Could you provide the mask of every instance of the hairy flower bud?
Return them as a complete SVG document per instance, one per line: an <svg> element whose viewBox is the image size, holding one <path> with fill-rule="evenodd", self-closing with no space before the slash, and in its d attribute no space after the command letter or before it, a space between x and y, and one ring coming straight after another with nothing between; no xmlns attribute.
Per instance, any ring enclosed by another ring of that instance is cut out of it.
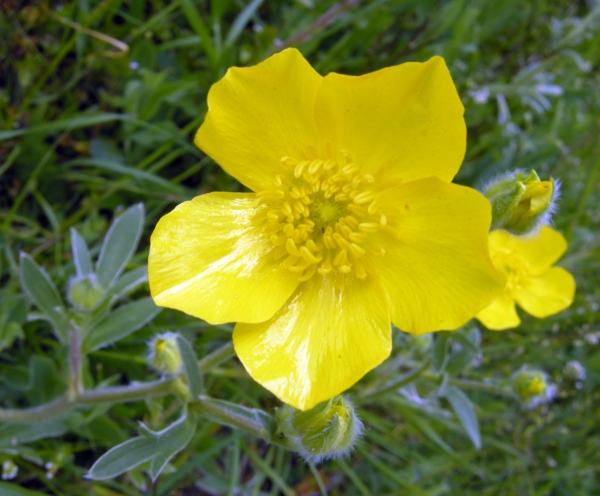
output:
<svg viewBox="0 0 600 496"><path fill-rule="evenodd" d="M361 421L356 414L352 402L340 396L322 403L310 410L305 412L286 406L277 411L276 418L280 435L287 437L292 443L297 451L307 460L317 463L325 459L342 457L350 451L362 434L363 426Z"/></svg>
<svg viewBox="0 0 600 496"><path fill-rule="evenodd" d="M536 232L543 225L549 223L551 215L554 210L554 202L558 195L559 183L552 178L547 181L541 181L536 172L531 170L529 174L519 171L512 172L497 178L484 188L483 193L492 204L492 229L503 229L517 235L524 235Z"/></svg>
<svg viewBox="0 0 600 496"><path fill-rule="evenodd" d="M2 480L10 480L15 479L18 473L18 466L10 459L6 459L2 464L1 476Z"/></svg>
<svg viewBox="0 0 600 496"><path fill-rule="evenodd" d="M150 352L148 359L151 365L160 372L171 374L175 374L181 371L183 363L176 340L177 334L170 332L166 332L155 337L149 344Z"/></svg>
<svg viewBox="0 0 600 496"><path fill-rule="evenodd" d="M88 274L71 279L68 289L68 298L74 307L80 310L87 311L91 311L95 309L101 301L105 294L104 290L97 280L95 274Z"/></svg>
<svg viewBox="0 0 600 496"><path fill-rule="evenodd" d="M513 377L512 388L526 408L534 408L540 404L545 403L553 399L556 394L556 386L549 383L547 379L547 374L541 371L529 369L525 366L515 373Z"/></svg>

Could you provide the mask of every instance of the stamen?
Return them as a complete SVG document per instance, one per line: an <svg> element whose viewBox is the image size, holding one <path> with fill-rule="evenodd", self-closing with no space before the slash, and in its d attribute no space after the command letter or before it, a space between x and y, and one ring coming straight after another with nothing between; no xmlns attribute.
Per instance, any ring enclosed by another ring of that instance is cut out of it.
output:
<svg viewBox="0 0 600 496"><path fill-rule="evenodd" d="M317 270L318 265L317 264L313 264L308 267L303 275L298 278L299 281L305 281L311 278L315 273L318 269Z"/></svg>
<svg viewBox="0 0 600 496"><path fill-rule="evenodd" d="M347 259L347 251L345 250L340 250L336 256L335 257L333 262L335 266L340 266L346 263Z"/></svg>
<svg viewBox="0 0 600 496"><path fill-rule="evenodd" d="M291 255L289 255L283 262L282 264L283 268L288 269L294 265L299 259L299 257Z"/></svg>
<svg viewBox="0 0 600 496"><path fill-rule="evenodd" d="M378 228L379 230L379 225L374 223L361 223L357 226L359 230L365 233L372 233L377 232Z"/></svg>
<svg viewBox="0 0 600 496"><path fill-rule="evenodd" d="M296 257L300 257L302 255L301 254L297 248L295 243L293 239L292 238L288 238L286 242L286 248L289 254Z"/></svg>
<svg viewBox="0 0 600 496"><path fill-rule="evenodd" d="M370 239L372 234L380 231L400 240L400 231L389 224L388 218L381 211L375 198L381 184L374 191L375 176L371 174L361 174L359 165L351 160L348 150L341 150L337 153L329 146L326 159L320 158L299 160L292 157L282 157L281 161L294 175L279 174L274 177L272 188L256 193L253 206L257 209L256 221L270 241L274 260L281 260L281 267L297 275L300 282L308 280L316 274L334 277L334 285L339 291L345 287L346 277L355 277L362 280L377 272L369 257L385 255L385 250ZM303 152L303 157L314 157L317 151L307 144Z"/></svg>

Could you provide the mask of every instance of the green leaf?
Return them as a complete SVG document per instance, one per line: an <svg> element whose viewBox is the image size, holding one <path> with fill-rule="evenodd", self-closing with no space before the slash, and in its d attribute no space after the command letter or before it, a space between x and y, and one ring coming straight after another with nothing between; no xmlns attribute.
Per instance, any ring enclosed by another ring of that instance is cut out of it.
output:
<svg viewBox="0 0 600 496"><path fill-rule="evenodd" d="M109 288L119 276L134 253L137 247L142 232L144 217L144 210L141 203L130 208L114 220L105 237L96 268L96 272L99 283L105 288Z"/></svg>
<svg viewBox="0 0 600 496"><path fill-rule="evenodd" d="M90 254L87 246L84 240L74 227L70 229L71 239L71 247L73 259L77 274L79 276L90 274L93 272Z"/></svg>
<svg viewBox="0 0 600 496"><path fill-rule="evenodd" d="M17 338L23 339L25 336L21 325L13 321L0 328L0 351L11 347L14 342Z"/></svg>
<svg viewBox="0 0 600 496"><path fill-rule="evenodd" d="M74 167L76 166L91 167L115 173L121 176L130 176L135 179L141 181L146 181L160 187L165 191L181 196L190 194L184 187L173 183L155 174L113 161L109 160L95 159L77 159L65 163L62 167Z"/></svg>
<svg viewBox="0 0 600 496"><path fill-rule="evenodd" d="M87 479L98 480L109 479L117 476L147 461L152 459L155 454L152 449L156 443L154 439L149 437L136 437L114 447L107 452L96 461L86 476Z"/></svg>
<svg viewBox="0 0 600 496"><path fill-rule="evenodd" d="M434 342L432 350L433 356L433 360L432 361L435 368L440 373L444 371L446 364L447 366L448 356L447 352L449 333L447 332L440 332L435 335Z"/></svg>
<svg viewBox="0 0 600 496"><path fill-rule="evenodd" d="M82 348L86 353L100 348L123 338L140 329L154 318L162 309L156 306L150 297L148 297L120 307L115 311L111 313L89 330L83 342Z"/></svg>
<svg viewBox="0 0 600 496"><path fill-rule="evenodd" d="M150 475L154 483L164 468L174 455L186 447L191 440L195 432L196 424L191 420L186 417L183 417L160 434L165 436L165 441L160 443L162 448L157 450L157 454L152 460L150 471Z"/></svg>
<svg viewBox="0 0 600 496"><path fill-rule="evenodd" d="M5 482L0 482L0 494L3 496L46 496L47 493L38 492L22 488L18 485Z"/></svg>
<svg viewBox="0 0 600 496"><path fill-rule="evenodd" d="M18 445L32 442L41 439L60 436L67 431L67 427L63 422L56 420L49 420L32 424L20 424L6 423L0 426L0 449L5 448L12 448Z"/></svg>
<svg viewBox="0 0 600 496"><path fill-rule="evenodd" d="M233 46L249 21L262 4L264 0L252 0L239 14L233 23L225 41L225 46Z"/></svg>
<svg viewBox="0 0 600 496"><path fill-rule="evenodd" d="M218 423L241 429L247 432L254 432L256 436L266 439L270 439L275 435L276 427L274 419L264 411L245 407L241 405L227 401L210 398L202 398L199 402L194 405L202 415Z"/></svg>
<svg viewBox="0 0 600 496"><path fill-rule="evenodd" d="M83 127L87 127L117 120L128 120L132 115L111 113L96 113L90 112L88 113L82 113L74 117L53 121L28 128L23 129L0 131L0 141L28 134L48 133L60 131L67 129L74 129Z"/></svg>
<svg viewBox="0 0 600 496"><path fill-rule="evenodd" d="M50 401L59 394L59 390L64 376L59 376L54 361L50 358L46 356L32 355L29 361L29 382L26 394L26 397L33 406L41 405Z"/></svg>
<svg viewBox="0 0 600 496"><path fill-rule="evenodd" d="M203 393L203 385L201 372L198 365L198 360L196 355L189 343L179 334L176 339L179 352L183 362L185 373L190 391L191 398L195 399Z"/></svg>
<svg viewBox="0 0 600 496"><path fill-rule="evenodd" d="M460 372L466 369L473 361L476 358L477 354L472 348L462 346L451 354L447 362L445 370L447 373L454 376Z"/></svg>
<svg viewBox="0 0 600 496"><path fill-rule="evenodd" d="M204 22L192 0L180 0L179 4L189 24L199 37L205 52L213 65L216 65L218 58L215 48L213 44L208 30Z"/></svg>
<svg viewBox="0 0 600 496"><path fill-rule="evenodd" d="M142 424L143 435L129 440L111 449L96 461L86 476L88 479L99 480L109 479L117 476L147 461L152 460L151 469L151 476L154 481L171 458L188 444L195 431L195 423L184 415L179 420L160 432L151 431Z"/></svg>
<svg viewBox="0 0 600 496"><path fill-rule="evenodd" d="M35 263L35 262L27 253L21 253L20 258L20 276L23 287L27 293L36 305L45 315L51 323L59 340L66 343L68 339L69 325L65 316L65 308L62 300L55 286L45 271Z"/></svg>
<svg viewBox="0 0 600 496"><path fill-rule="evenodd" d="M474 445L479 450L481 447L481 439L479 425L473 404L460 388L450 385L446 389L444 395L448 400L457 417L467 433Z"/></svg>
<svg viewBox="0 0 600 496"><path fill-rule="evenodd" d="M142 266L127 272L120 277L113 285L107 293L107 295L111 300L113 302L118 300L130 292L138 286L148 281L147 270L147 266Z"/></svg>

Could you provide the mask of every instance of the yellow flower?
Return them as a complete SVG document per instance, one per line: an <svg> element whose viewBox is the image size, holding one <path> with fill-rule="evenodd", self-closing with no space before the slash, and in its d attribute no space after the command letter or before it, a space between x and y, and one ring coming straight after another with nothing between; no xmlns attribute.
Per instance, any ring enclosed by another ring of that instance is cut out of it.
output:
<svg viewBox="0 0 600 496"><path fill-rule="evenodd" d="M232 334L236 353L252 377L283 401L303 411L342 392L389 356L391 345L390 321L404 331L415 334L458 328L499 295L505 278L493 268L486 243L491 218L489 202L471 188L450 184L463 159L466 143L463 108L443 59L436 57L425 63L407 63L358 77L330 74L324 77L315 72L298 51L290 48L251 68L232 68L208 93L209 112L195 139L196 144L253 193L210 193L181 204L159 221L151 240L149 271L151 292L158 305L175 308L213 323L238 322Z"/></svg>
<svg viewBox="0 0 600 496"><path fill-rule="evenodd" d="M516 312L515 302L533 317L542 318L555 314L569 307L573 301L575 290L575 282L573 276L562 267L551 267L566 251L567 243L562 234L547 226L543 226L536 237L519 237L502 230L496 230L490 233L489 240L491 257L496 268L507 275L507 284L500 297L476 316L488 329L499 330L517 327L521 321Z"/></svg>

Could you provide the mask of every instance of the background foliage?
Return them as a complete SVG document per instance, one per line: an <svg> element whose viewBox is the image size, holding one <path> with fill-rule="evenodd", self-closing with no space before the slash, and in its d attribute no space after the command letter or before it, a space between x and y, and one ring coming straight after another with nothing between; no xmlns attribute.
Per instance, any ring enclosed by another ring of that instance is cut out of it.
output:
<svg viewBox="0 0 600 496"><path fill-rule="evenodd" d="M232 65L250 65L287 46L297 46L320 73L361 74L406 61L424 61L436 53L445 57L464 103L469 132L467 157L456 182L477 186L507 168L535 168L542 178L551 176L562 180L562 197L555 224L569 239L569 251L561 263L576 276L579 291L571 309L541 322L524 315L520 329L499 334L472 326L451 335L438 334L434 343L396 333L393 356L351 390L367 432L351 458L313 466L284 450L209 421L199 424L188 448L175 456L153 486L142 466L114 480L90 481L82 477L104 451L136 434L138 419L158 431L177 418L178 404L173 397L78 409L65 417L30 426L18 447L11 443L18 426L0 424L0 463L10 461L19 468L15 480L0 483L0 494L114 495L223 494L591 495L598 494L600 457L600 358L598 317L600 305L600 203L596 200L600 162L600 4L596 1L559 1L373 0L264 2L260 0L65 0L61 2L0 0L0 393L2 407L40 406L66 389L65 351L20 285L18 255L21 250L45 268L63 296L75 269L68 228L75 227L95 258L113 217L142 201L146 212L140 247L126 267L130 271L145 266L149 234L159 218L177 203L212 190L240 191L242 187L192 145L193 134L205 117L207 89ZM89 387L155 379L146 362L146 342L159 331L181 331L200 359L230 340L230 326L212 326L166 309L137 332L88 353L83 381ZM273 397L253 382L235 359L208 370L204 384L211 395L271 411L278 405ZM509 389L511 375L525 364L545 370L559 391L553 402L530 410L521 406ZM563 370L569 360L578 360L588 372L584 380L572 380ZM122 305L136 305L148 295L143 284L122 295ZM471 401L479 421L481 449L470 407Z"/></svg>

